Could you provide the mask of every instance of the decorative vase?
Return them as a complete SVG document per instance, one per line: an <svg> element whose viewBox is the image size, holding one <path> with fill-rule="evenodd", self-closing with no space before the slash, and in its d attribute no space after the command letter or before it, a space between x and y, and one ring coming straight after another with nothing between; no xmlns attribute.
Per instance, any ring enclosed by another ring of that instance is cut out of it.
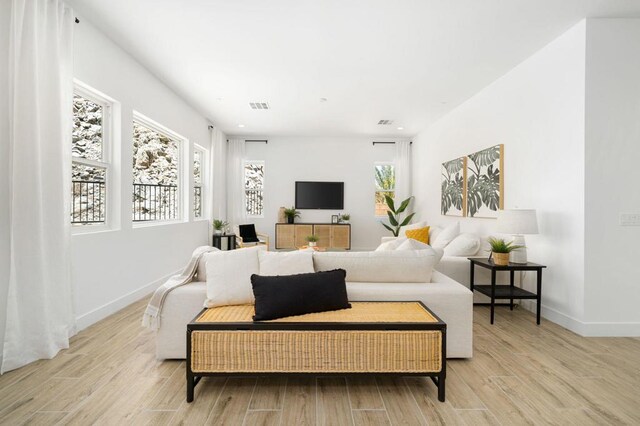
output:
<svg viewBox="0 0 640 426"><path fill-rule="evenodd" d="M280 207L278 213L278 223L284 223L286 222L285 207Z"/></svg>
<svg viewBox="0 0 640 426"><path fill-rule="evenodd" d="M509 253L500 253L492 252L492 254L493 260L495 265L502 266L507 266L509 263Z"/></svg>
<svg viewBox="0 0 640 426"><path fill-rule="evenodd" d="M294 216L287 216L287 223L289 224L293 224L294 222Z"/></svg>
<svg viewBox="0 0 640 426"><path fill-rule="evenodd" d="M315 247L317 246L317 242L308 242L308 246L311 247Z"/></svg>

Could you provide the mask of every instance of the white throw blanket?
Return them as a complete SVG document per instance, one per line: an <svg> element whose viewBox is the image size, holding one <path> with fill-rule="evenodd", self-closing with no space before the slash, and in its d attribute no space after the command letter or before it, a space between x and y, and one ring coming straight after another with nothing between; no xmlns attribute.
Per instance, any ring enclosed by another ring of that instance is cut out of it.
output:
<svg viewBox="0 0 640 426"><path fill-rule="evenodd" d="M144 314L142 321L142 325L153 330L159 329L160 325L160 316L166 296L173 290L178 287L191 282L197 270L198 264L202 256L206 253L219 250L217 248L209 246L201 246L195 249L189 262L185 267L180 274L171 277L155 291L149 302Z"/></svg>

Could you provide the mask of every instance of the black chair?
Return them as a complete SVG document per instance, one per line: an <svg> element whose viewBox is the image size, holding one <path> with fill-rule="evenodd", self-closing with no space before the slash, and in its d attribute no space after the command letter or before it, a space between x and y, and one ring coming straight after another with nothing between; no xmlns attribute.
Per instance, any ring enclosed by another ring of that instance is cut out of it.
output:
<svg viewBox="0 0 640 426"><path fill-rule="evenodd" d="M246 224L237 226L235 232L237 236L237 244L239 248L249 247L259 245L266 245L267 249L269 245L269 236L265 234L257 233L254 224Z"/></svg>

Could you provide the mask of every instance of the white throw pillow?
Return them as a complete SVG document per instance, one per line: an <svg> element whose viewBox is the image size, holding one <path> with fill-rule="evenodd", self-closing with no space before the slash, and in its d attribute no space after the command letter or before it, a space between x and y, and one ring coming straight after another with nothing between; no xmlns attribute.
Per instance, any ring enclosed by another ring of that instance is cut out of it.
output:
<svg viewBox="0 0 640 426"><path fill-rule="evenodd" d="M435 248L439 248L443 249L456 237L460 234L459 222L457 222L451 225L450 225L445 228L438 234L434 240L431 245Z"/></svg>
<svg viewBox="0 0 640 426"><path fill-rule="evenodd" d="M440 261L444 253L443 249L435 248L431 246L414 239L406 239L403 243L398 246L395 251L423 250L427 250L432 253L436 258L436 264Z"/></svg>
<svg viewBox="0 0 640 426"><path fill-rule="evenodd" d="M260 275L266 276L289 275L305 273L311 273L315 272L313 266L313 250L308 251L279 252L275 252L261 251L258 256L259 260L259 265Z"/></svg>
<svg viewBox="0 0 640 426"><path fill-rule="evenodd" d="M194 281L201 282L206 282L206 257L208 253L204 253L200 258L198 262L196 275ZM214 247L211 247L211 251L220 251L220 250Z"/></svg>
<svg viewBox="0 0 640 426"><path fill-rule="evenodd" d="M480 248L481 244L480 238L477 235L469 233L461 233L448 244L444 249L444 254L448 256L472 256L477 254Z"/></svg>
<svg viewBox="0 0 640 426"><path fill-rule="evenodd" d="M400 228L398 235L398 236L403 238L406 237L405 231L423 228L427 226L427 221L421 221L416 223L410 224Z"/></svg>
<svg viewBox="0 0 640 426"><path fill-rule="evenodd" d="M429 235L429 240L431 244L436 240L438 236L441 232L443 228L436 225L432 226L430 226Z"/></svg>
<svg viewBox="0 0 640 426"><path fill-rule="evenodd" d="M375 251L393 251L405 241L408 239L406 238L401 238L399 237L392 240L384 242L377 247Z"/></svg>
<svg viewBox="0 0 640 426"><path fill-rule="evenodd" d="M219 306L254 303L254 297L250 278L252 274L259 274L259 264L258 253L263 250L258 247L224 251L219 251L206 254L207 299L204 306L209 308Z"/></svg>

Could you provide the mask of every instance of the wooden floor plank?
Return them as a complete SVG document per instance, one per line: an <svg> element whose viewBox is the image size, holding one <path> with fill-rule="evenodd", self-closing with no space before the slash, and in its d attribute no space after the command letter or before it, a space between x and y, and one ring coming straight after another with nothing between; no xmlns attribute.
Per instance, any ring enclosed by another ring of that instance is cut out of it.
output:
<svg viewBox="0 0 640 426"><path fill-rule="evenodd" d="M288 378L283 401L282 418L281 425L295 425L306 426L315 425L317 413L316 408L316 380L312 377L293 377Z"/></svg>
<svg viewBox="0 0 640 426"><path fill-rule="evenodd" d="M356 426L382 426L391 425L390 421L385 410L353 410L353 414L354 422Z"/></svg>
<svg viewBox="0 0 640 426"><path fill-rule="evenodd" d="M204 425L211 413L213 408L216 404L220 395L225 387L226 378L211 378L207 377L202 379L195 389L193 402L189 403L184 400L172 419L170 425Z"/></svg>
<svg viewBox="0 0 640 426"><path fill-rule="evenodd" d="M211 412L211 413L205 424L212 425L239 424L243 422L257 382L256 377L230 377Z"/></svg>
<svg viewBox="0 0 640 426"><path fill-rule="evenodd" d="M286 387L287 379L285 376L279 377L270 376L268 377L259 377L258 381L249 406L249 410L281 410Z"/></svg>
<svg viewBox="0 0 640 426"><path fill-rule="evenodd" d="M249 426L275 426L280 424L281 410L249 410L246 414L244 421L244 425Z"/></svg>
<svg viewBox="0 0 640 426"><path fill-rule="evenodd" d="M384 409L384 404L376 382L375 377L363 376L347 377L347 388L352 409L359 410L373 410Z"/></svg>
<svg viewBox="0 0 640 426"><path fill-rule="evenodd" d="M395 377L385 377L381 376L376 378L389 418L392 424L420 425L427 425L426 421L403 378Z"/></svg>
<svg viewBox="0 0 640 426"><path fill-rule="evenodd" d="M425 419L429 425L463 425L463 422L449 401L441 402L437 400L437 389L430 379L426 378L408 377L405 380Z"/></svg>
<svg viewBox="0 0 640 426"><path fill-rule="evenodd" d="M317 424L322 425L352 425L353 421L345 377L317 377Z"/></svg>

